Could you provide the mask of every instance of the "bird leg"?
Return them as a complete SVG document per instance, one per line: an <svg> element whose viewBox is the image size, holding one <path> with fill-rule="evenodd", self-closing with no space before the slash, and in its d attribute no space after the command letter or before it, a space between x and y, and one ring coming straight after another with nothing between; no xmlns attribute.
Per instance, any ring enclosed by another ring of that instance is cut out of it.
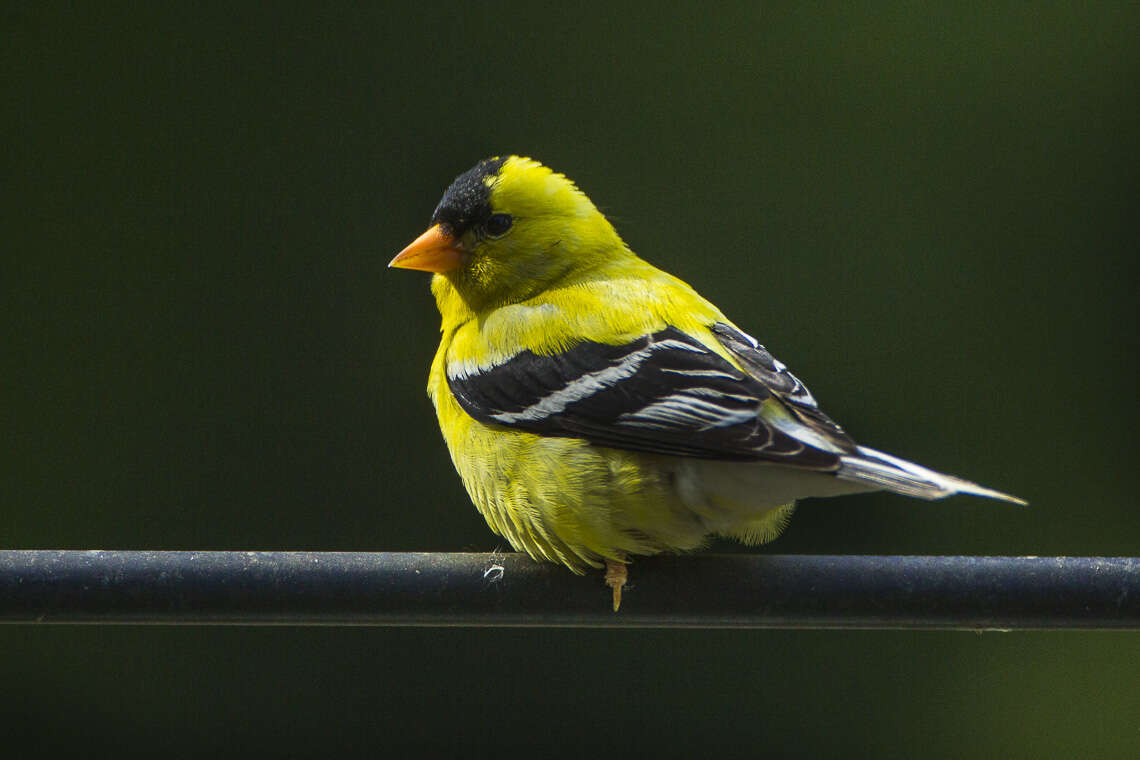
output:
<svg viewBox="0 0 1140 760"><path fill-rule="evenodd" d="M604 578L606 584L612 588L613 592L613 611L617 612L620 608L622 587L626 584L628 576L626 563L605 559L606 570Z"/></svg>

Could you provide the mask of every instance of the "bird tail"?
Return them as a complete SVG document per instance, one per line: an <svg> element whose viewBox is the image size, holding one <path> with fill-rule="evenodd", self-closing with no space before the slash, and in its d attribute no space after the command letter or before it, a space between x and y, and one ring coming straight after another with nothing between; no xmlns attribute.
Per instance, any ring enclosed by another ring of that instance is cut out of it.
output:
<svg viewBox="0 0 1140 760"><path fill-rule="evenodd" d="M1011 495L983 487L972 482L949 475L936 472L918 465L860 445L854 454L840 456L840 468L836 474L839 479L866 484L905 495L928 500L939 499L959 493L968 494L1005 501L1026 506L1026 501Z"/></svg>

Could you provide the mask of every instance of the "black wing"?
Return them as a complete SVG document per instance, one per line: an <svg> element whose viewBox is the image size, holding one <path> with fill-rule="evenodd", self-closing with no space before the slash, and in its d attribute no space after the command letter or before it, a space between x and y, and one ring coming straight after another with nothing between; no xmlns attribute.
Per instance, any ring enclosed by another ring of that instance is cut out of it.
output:
<svg viewBox="0 0 1140 760"><path fill-rule="evenodd" d="M803 425L791 408L815 406L810 394L785 370L760 347L730 326L717 324L716 335L748 371L742 371L683 332L672 327L623 345L584 342L556 355L544 356L525 351L501 364L469 373L460 365L451 365L447 377L449 387L463 409L480 422L551 436L582 438L602 446L662 454L726 460L768 460L821 469L836 469L839 454L854 447L843 434L822 435L816 425ZM762 410L762 405L772 398L777 402Z"/></svg>
<svg viewBox="0 0 1140 760"><path fill-rule="evenodd" d="M817 402L808 389L787 368L752 337L732 326L724 323L716 323L711 329L719 341L751 374L785 402L789 408L802 422L830 440L835 445L846 450L854 450L857 446L844 430L820 409Z"/></svg>

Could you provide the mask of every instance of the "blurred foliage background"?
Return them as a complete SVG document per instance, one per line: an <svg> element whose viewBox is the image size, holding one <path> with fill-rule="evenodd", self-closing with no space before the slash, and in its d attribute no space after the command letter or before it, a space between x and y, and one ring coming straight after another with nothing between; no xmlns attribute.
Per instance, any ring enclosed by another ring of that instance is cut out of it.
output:
<svg viewBox="0 0 1140 760"><path fill-rule="evenodd" d="M7 3L3 15L5 183L0 547L487 551L503 545L483 524L455 477L423 390L439 327L426 276L384 269L391 256L421 231L449 180L487 154L528 153L578 181L642 256L688 280L792 367L834 417L869 444L1031 499L1026 510L966 497L932 505L883 494L804 503L784 536L763 551L794 553L1140 554L1140 517L1131 485L1137 456L1136 207L1140 192L1140 12L1134 4L897 3L697 8L511 3L235 8ZM365 753L403 744L467 750L716 752L731 755L1135 757L1140 745L1140 641L1135 634L90 628L0 627L0 735L53 749L285 755Z"/></svg>

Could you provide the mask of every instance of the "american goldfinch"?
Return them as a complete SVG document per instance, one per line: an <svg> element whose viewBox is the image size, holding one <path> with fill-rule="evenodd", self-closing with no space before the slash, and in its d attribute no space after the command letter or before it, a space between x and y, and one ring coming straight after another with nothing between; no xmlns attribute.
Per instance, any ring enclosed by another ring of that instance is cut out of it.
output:
<svg viewBox="0 0 1140 760"><path fill-rule="evenodd" d="M858 444L823 412L807 388L775 357L684 282L637 257L589 199L570 180L529 158L509 156L485 159L453 181L433 213L430 228L396 256L389 266L434 272L431 285L442 319L442 338L430 370L428 389L451 457L467 491L492 529L535 559L561 563L577 573L604 566L617 611L630 556L698 549L715 535L759 545L776 537L790 518L796 499L885 490L929 500L964 493L1021 503L1019 499Z"/></svg>

